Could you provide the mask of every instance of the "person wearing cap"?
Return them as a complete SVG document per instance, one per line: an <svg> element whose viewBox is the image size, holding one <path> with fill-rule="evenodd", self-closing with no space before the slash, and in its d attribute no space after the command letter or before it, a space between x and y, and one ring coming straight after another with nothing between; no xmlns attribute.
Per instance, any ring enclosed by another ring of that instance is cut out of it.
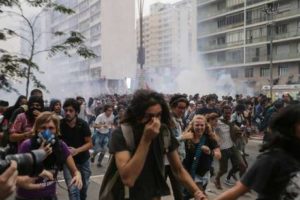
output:
<svg viewBox="0 0 300 200"><path fill-rule="evenodd" d="M288 199L295 200L300 198L300 153L299 149L300 143L300 105L293 105L285 108L271 121L270 128L272 137L269 143L264 144L261 150L262 153L258 156L255 162L249 170L244 175L241 180L237 182L235 186L218 196L215 200L234 200L238 198L251 190L253 190L259 194L257 199L264 200Z"/></svg>

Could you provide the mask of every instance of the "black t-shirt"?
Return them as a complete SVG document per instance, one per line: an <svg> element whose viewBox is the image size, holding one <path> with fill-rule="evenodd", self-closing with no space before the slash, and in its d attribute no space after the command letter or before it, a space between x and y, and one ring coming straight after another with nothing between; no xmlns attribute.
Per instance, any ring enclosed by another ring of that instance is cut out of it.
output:
<svg viewBox="0 0 300 200"><path fill-rule="evenodd" d="M87 137L91 137L91 131L88 124L83 120L79 118L77 118L75 127L71 128L66 122L65 119L62 119L60 125L61 138L68 146L76 148L83 146L85 143L85 138ZM73 157L76 164L81 164L88 160L90 156L88 150L83 152L82 152Z"/></svg>
<svg viewBox="0 0 300 200"><path fill-rule="evenodd" d="M150 200L154 197L158 197L168 195L170 194L170 192L163 175L161 172L160 167L164 168L164 147L162 142L163 138L161 134L152 141L152 142L143 168L139 176L134 185L130 190L130 200ZM122 133L121 128L118 128L113 131L112 136L109 147L109 150L111 154L122 151L130 151L130 149L127 145L124 137ZM133 132L135 140L136 149L142 137L143 130L143 126L133 127ZM175 137L172 134L170 144L168 151L171 152L177 149L178 143ZM123 199L122 195L123 191L116 191L116 199L121 200Z"/></svg>
<svg viewBox="0 0 300 200"><path fill-rule="evenodd" d="M282 194L291 178L292 174L300 171L299 165L294 163L296 162L288 155L285 152L277 150L272 150L272 151L261 154L253 165L246 173L242 178L241 181L245 186L257 192L258 196L257 200L279 200L281 195ZM298 198L288 198L288 200L295 200ZM299 188L298 191L299 194Z"/></svg>
<svg viewBox="0 0 300 200"><path fill-rule="evenodd" d="M184 159L183 164L187 171L190 173L191 167L194 160L194 158L196 151L196 147L198 143L196 144L192 142L194 141L189 140L185 142L186 152L186 158ZM200 176L204 176L206 172L208 172L211 166L211 165L213 158L211 155L208 155L203 152L202 152L198 163L199 163L196 169L196 174ZM208 146L211 150L213 150L219 147L218 143L213 139L212 139L207 136L206 135L206 139L204 145Z"/></svg>

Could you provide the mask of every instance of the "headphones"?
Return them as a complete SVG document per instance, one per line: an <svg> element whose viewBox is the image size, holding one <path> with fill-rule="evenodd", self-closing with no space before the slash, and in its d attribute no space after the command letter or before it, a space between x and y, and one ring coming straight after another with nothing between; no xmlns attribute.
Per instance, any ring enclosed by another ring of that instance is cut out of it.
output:
<svg viewBox="0 0 300 200"><path fill-rule="evenodd" d="M53 135L49 129L47 129L43 131L39 133L38 133L37 137L38 136L37 141L39 144L43 144L42 143L44 140L46 145L49 144L54 145L56 142L56 138L54 134Z"/></svg>

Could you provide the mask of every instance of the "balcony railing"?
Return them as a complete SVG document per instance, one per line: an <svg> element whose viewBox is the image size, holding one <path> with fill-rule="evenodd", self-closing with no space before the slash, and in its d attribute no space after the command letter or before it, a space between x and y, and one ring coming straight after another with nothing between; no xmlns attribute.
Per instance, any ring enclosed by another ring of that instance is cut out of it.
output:
<svg viewBox="0 0 300 200"><path fill-rule="evenodd" d="M237 10L235 11L240 11L239 9L244 7L244 3L243 3L230 7L226 7L226 6L223 8L219 10L217 10L217 7L215 10L208 12L206 11L198 13L198 21L200 21L219 15L224 14L228 12L234 11ZM207 9L204 6L203 10Z"/></svg>
<svg viewBox="0 0 300 200"><path fill-rule="evenodd" d="M214 45L208 44L204 45L201 49L200 47L200 51L208 51L220 49L229 48L231 47L243 45L243 40L239 41L233 42L222 44L212 44Z"/></svg>
<svg viewBox="0 0 300 200"><path fill-rule="evenodd" d="M289 17L293 16L298 15L300 14L300 10L299 8L291 9L284 11L281 12L279 7L279 12L274 14L273 16L273 20L278 20L282 18ZM257 18L254 18L249 20L248 18L247 22L247 25L263 22L268 20L267 19L266 15L263 15ZM261 11L263 14L263 9Z"/></svg>
<svg viewBox="0 0 300 200"><path fill-rule="evenodd" d="M300 29L298 30L289 32L280 34L276 34L276 32L273 36L273 41L274 39L276 43L276 40L280 40L296 37L300 37ZM262 42L267 42L271 39L269 37L265 36L262 36L254 38L249 39L248 37L247 42L247 44L259 43Z"/></svg>
<svg viewBox="0 0 300 200"><path fill-rule="evenodd" d="M224 26L219 28L217 25L217 21L215 21L214 24L209 24L212 26L208 28L206 28L206 27L202 29L198 30L198 37L200 37L204 35L212 34L218 32L224 31L236 28L243 26L244 23L242 22L230 25Z"/></svg>

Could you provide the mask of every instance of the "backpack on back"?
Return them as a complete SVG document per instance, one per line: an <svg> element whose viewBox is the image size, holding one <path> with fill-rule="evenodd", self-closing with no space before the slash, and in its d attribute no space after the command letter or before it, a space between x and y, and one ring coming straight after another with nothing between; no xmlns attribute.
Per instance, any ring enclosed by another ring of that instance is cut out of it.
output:
<svg viewBox="0 0 300 200"><path fill-rule="evenodd" d="M123 185L122 181L121 183L120 175L117 168L114 155L112 155L109 160L107 169L102 182L100 189L99 196L99 200L115 200L114 195L115 197L114 188L117 187L123 187L124 191L124 199L130 199L129 194L129 187ZM133 153L135 149L135 142L132 128L130 125L126 124L121 124L121 127L122 133L126 142L126 144L129 149L131 153ZM169 148L171 138L170 131L162 131L162 134L165 152L168 153L167 149ZM166 128L165 125L162 125L162 128Z"/></svg>

